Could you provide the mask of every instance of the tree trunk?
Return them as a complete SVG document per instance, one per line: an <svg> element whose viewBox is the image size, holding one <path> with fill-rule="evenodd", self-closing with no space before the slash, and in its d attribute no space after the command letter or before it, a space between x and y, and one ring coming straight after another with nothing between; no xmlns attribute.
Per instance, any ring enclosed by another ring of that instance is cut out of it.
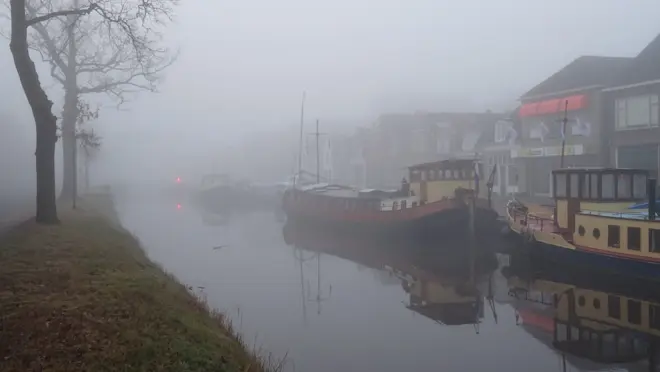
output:
<svg viewBox="0 0 660 372"><path fill-rule="evenodd" d="M69 23L67 31L68 35L68 47L66 71L63 71L65 79L64 85L65 97L62 115L61 129L62 133L63 167L63 184L60 196L60 200L73 200L77 197L76 186L77 178L76 173L76 123L79 115L78 108L78 102L79 96L77 82L77 64L76 57L77 51L76 40L74 31L75 23L75 16L69 16L67 19ZM78 0L74 5L78 6Z"/></svg>
<svg viewBox="0 0 660 372"><path fill-rule="evenodd" d="M57 214L55 182L55 146L57 139L57 128L56 118L52 113L52 103L41 86L35 66L30 57L28 48L25 0L11 0L11 16L12 30L10 46L15 66L23 89L32 111L36 126L36 144L37 200L36 222L46 224L55 224L59 222Z"/></svg>
<svg viewBox="0 0 660 372"><path fill-rule="evenodd" d="M65 100L62 115L61 129L62 137L63 169L63 182L60 196L60 200L73 200L75 189L74 185L76 180L75 170L76 122L78 114L77 110L78 96L74 78L73 88L70 87L68 74L67 77L67 85L65 88Z"/></svg>

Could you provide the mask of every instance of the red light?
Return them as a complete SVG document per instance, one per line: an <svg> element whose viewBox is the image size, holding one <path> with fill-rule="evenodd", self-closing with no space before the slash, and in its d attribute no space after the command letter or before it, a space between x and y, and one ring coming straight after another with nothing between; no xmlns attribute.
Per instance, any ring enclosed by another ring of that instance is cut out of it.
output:
<svg viewBox="0 0 660 372"><path fill-rule="evenodd" d="M177 183L180 183L181 182L181 178L179 177L177 177L176 180Z"/></svg>
<svg viewBox="0 0 660 372"><path fill-rule="evenodd" d="M182 208L181 204L177 204L177 209L181 210L180 209Z"/></svg>

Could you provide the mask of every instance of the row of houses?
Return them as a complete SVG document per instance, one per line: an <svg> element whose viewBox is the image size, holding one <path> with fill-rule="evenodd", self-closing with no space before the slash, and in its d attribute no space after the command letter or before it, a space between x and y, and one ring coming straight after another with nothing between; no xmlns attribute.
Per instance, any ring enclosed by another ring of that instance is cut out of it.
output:
<svg viewBox="0 0 660 372"><path fill-rule="evenodd" d="M660 35L634 58L591 56L581 56L520 96L520 107L508 113L432 113L424 112L382 115L370 126L358 129L355 135L333 140L333 154L337 154L336 146L345 154L334 162L336 180L366 187L391 187L399 184L409 165L455 156L478 155L490 170L496 168L494 191L499 194L525 194L535 196L549 196L552 192L551 171L560 167L562 140L565 142L564 167L601 166L643 168L649 170L656 178L660 167L659 97L660 93Z"/></svg>

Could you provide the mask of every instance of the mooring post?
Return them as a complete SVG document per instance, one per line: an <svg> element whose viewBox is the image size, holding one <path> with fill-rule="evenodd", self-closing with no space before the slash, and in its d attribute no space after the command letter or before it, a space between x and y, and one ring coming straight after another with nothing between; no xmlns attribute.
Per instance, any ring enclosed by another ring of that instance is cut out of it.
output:
<svg viewBox="0 0 660 372"><path fill-rule="evenodd" d="M470 281L471 289L475 286L475 262L476 240L475 212L476 204L476 195L473 194L469 204L468 210L469 216L468 224L469 258Z"/></svg>

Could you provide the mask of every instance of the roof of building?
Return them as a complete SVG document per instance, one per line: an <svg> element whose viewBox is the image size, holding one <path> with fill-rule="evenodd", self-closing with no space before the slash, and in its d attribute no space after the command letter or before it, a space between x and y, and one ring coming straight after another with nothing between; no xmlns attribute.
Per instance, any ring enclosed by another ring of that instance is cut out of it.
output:
<svg viewBox="0 0 660 372"><path fill-rule="evenodd" d="M607 86L611 84L615 78L631 64L632 58L624 57L581 56L570 63L534 87L523 95L522 99L545 95L584 88L598 86ZM656 68L660 73L660 65Z"/></svg>
<svg viewBox="0 0 660 372"><path fill-rule="evenodd" d="M648 81L660 79L660 55L660 33L642 50L614 80L611 84L613 86L619 86L635 84Z"/></svg>

